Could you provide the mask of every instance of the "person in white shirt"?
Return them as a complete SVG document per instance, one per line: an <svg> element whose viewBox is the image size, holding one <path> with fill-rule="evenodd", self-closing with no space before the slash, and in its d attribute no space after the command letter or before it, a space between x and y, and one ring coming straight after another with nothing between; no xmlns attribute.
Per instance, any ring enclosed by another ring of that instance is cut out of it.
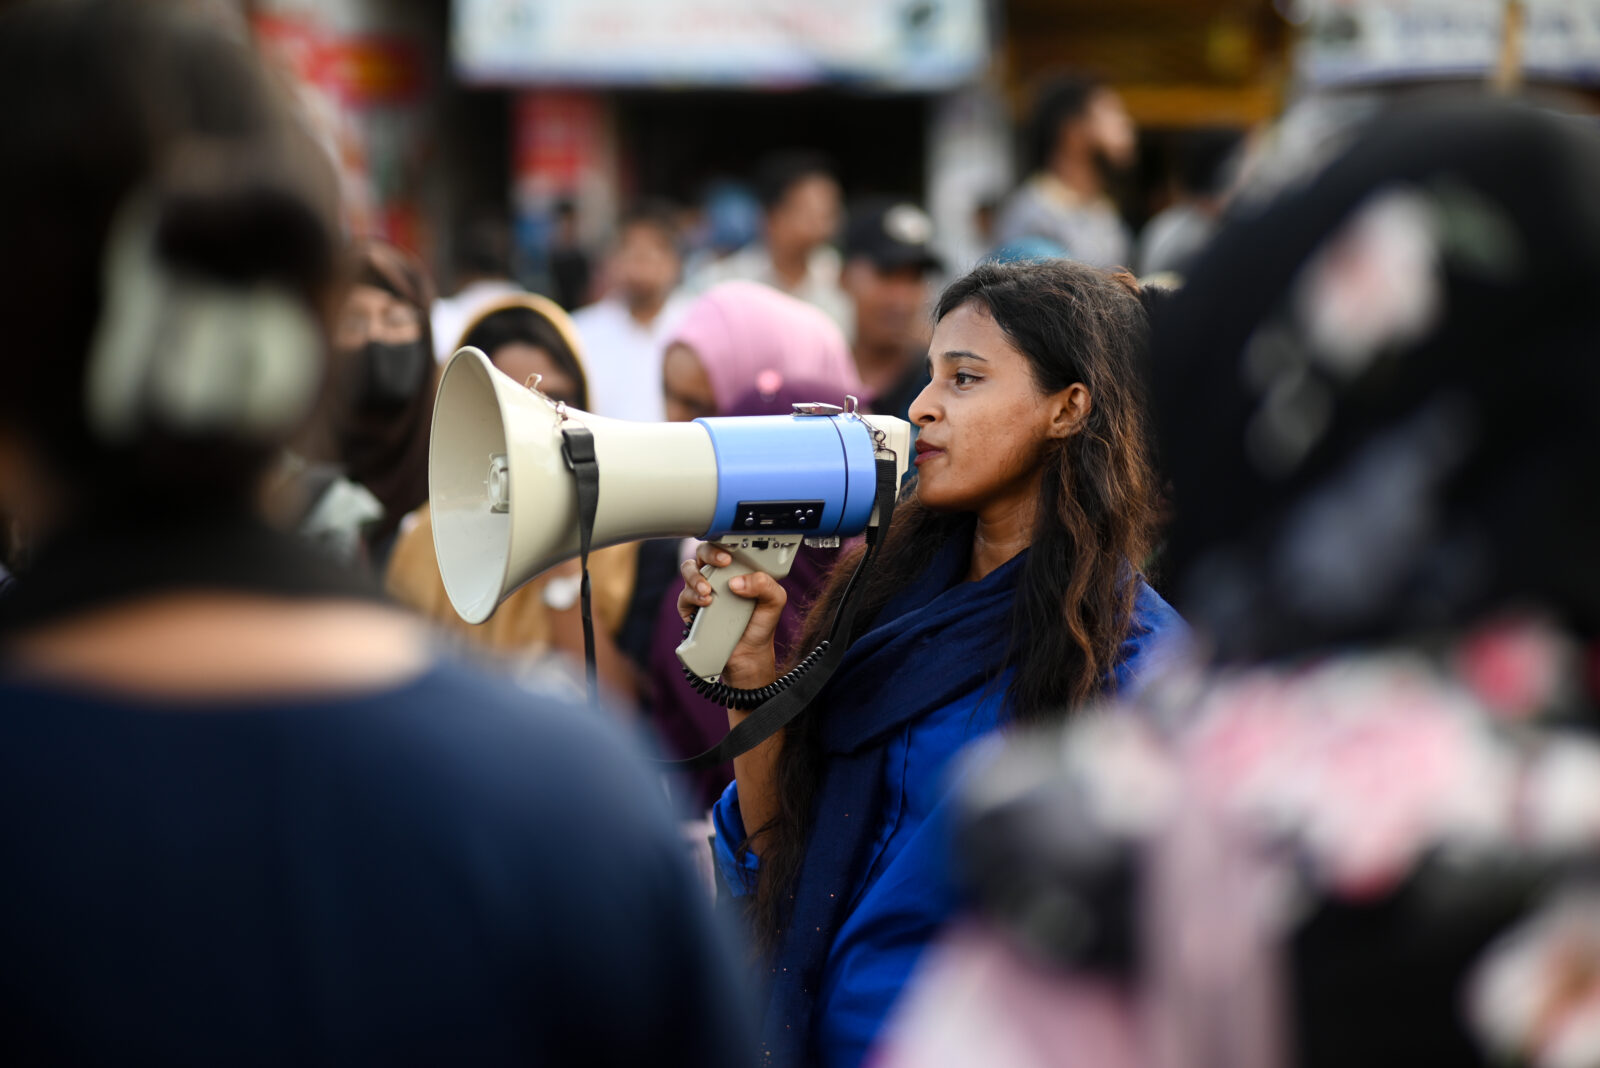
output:
<svg viewBox="0 0 1600 1068"><path fill-rule="evenodd" d="M453 296L435 298L429 315L435 347L434 356L442 363L453 354L455 341L460 338L466 325L488 304L522 292L523 288L509 277L511 269L510 222L494 213L474 217L455 237L455 253L457 288Z"/></svg>
<svg viewBox="0 0 1600 1068"><path fill-rule="evenodd" d="M603 416L642 421L664 421L660 364L668 333L674 328L686 302L672 293L680 278L682 262L675 216L670 204L646 201L625 214L620 221L617 240L605 268L608 290L604 300L577 311L572 317L587 357L593 412Z"/></svg>
<svg viewBox="0 0 1600 1068"><path fill-rule="evenodd" d="M696 295L723 281L744 280L761 282L815 306L827 313L848 337L854 332L852 305L840 286L841 256L831 243L838 233L843 215L841 189L826 158L812 152L777 153L763 161L757 171L754 183L764 211L763 240L710 265L689 280L685 290Z"/></svg>

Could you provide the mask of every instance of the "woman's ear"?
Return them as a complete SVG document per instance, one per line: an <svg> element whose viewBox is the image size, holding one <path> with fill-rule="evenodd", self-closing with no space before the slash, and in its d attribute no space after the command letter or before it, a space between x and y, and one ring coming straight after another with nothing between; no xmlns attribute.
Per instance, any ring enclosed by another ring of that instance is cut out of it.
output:
<svg viewBox="0 0 1600 1068"><path fill-rule="evenodd" d="M1075 383L1053 396L1052 416L1049 431L1049 438L1058 439L1069 437L1082 429L1092 409L1092 396L1087 386L1081 383Z"/></svg>

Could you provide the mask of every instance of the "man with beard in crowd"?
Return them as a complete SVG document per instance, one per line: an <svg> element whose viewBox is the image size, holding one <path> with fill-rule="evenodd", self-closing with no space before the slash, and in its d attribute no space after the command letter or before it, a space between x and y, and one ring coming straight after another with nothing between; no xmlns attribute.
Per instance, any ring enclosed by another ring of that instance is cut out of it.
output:
<svg viewBox="0 0 1600 1068"><path fill-rule="evenodd" d="M851 351L875 412L905 418L910 404L928 382L927 363L929 277L940 269L940 261L929 246L933 235L933 222L918 206L905 201L879 200L855 206L846 235L842 286L852 305L855 328Z"/></svg>
<svg viewBox="0 0 1600 1068"><path fill-rule="evenodd" d="M1088 78L1060 78L1046 87L1037 100L1028 138L1032 175L1007 200L996 225L995 241L1001 246L1026 238L1045 238L1066 249L1071 258L1102 267L1124 266L1132 262L1131 234L1107 191L1110 176L1127 170L1136 158L1136 130L1119 96L1107 86Z"/></svg>

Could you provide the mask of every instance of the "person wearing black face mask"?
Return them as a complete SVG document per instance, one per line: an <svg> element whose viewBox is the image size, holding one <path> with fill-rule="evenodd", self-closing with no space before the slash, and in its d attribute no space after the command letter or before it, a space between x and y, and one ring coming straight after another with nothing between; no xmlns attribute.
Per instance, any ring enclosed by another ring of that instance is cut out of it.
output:
<svg viewBox="0 0 1600 1068"><path fill-rule="evenodd" d="M366 551L375 570L381 573L404 517L426 501L428 441L436 376L428 311L433 288L421 264L407 252L379 241L366 241L354 248L352 280L335 323L331 428L336 454L350 477L370 491L382 505L383 514L366 532Z"/></svg>

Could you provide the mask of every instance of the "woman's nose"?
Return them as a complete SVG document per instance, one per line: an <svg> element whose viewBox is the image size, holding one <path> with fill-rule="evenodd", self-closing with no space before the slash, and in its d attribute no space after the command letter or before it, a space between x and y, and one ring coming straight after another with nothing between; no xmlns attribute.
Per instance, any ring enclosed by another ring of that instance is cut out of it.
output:
<svg viewBox="0 0 1600 1068"><path fill-rule="evenodd" d="M931 403L930 392L933 385L930 381L911 403L907 412L909 421L917 425L925 425L934 421L936 417L935 406Z"/></svg>

